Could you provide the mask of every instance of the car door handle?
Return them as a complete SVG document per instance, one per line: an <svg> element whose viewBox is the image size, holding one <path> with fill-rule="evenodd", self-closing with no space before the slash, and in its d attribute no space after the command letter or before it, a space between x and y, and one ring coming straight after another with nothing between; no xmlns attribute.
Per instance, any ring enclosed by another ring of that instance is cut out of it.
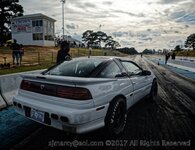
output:
<svg viewBox="0 0 195 150"><path fill-rule="evenodd" d="M131 82L134 84L136 84L136 82Z"/></svg>

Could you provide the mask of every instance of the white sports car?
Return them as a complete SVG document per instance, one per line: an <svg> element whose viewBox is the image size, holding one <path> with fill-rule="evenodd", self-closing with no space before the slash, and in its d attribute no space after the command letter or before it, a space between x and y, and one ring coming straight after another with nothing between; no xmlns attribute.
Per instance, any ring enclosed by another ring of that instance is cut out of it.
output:
<svg viewBox="0 0 195 150"><path fill-rule="evenodd" d="M117 135L123 132L126 123L127 111L130 107L144 97L148 95L150 100L154 100L157 95L157 82L155 76L149 71L144 70L136 64L128 59L120 58L98 57L93 57L89 58L84 57L80 58L76 58L70 61L66 61L51 68L45 71L41 74L28 74L22 75L23 79L17 94L13 99L16 110L20 114L40 123L51 126L58 129L75 133L83 133L97 129L105 126L110 135Z"/></svg>

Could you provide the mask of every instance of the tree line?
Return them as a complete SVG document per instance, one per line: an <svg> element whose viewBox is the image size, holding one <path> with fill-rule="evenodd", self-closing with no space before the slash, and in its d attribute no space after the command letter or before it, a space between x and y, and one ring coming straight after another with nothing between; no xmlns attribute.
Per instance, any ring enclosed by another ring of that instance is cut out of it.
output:
<svg viewBox="0 0 195 150"><path fill-rule="evenodd" d="M187 48L193 48L191 49L195 50L195 33L190 35L189 35L186 40L184 44L184 47ZM155 52L155 50L152 50L146 49L141 53L146 54L154 54ZM178 52L183 50L181 46L182 45L176 45L174 49L175 52Z"/></svg>
<svg viewBox="0 0 195 150"><path fill-rule="evenodd" d="M2 46L6 41L7 40L11 38L11 19L15 17L22 16L24 11L22 6L18 4L19 2L19 0L0 0L0 45Z"/></svg>
<svg viewBox="0 0 195 150"><path fill-rule="evenodd" d="M112 36L108 36L105 32L99 31L95 32L92 30L89 30L85 31L82 35L82 39L88 47L99 48L103 47L102 46L103 43L106 49L107 48L115 49L115 48L120 46L119 42L115 41Z"/></svg>
<svg viewBox="0 0 195 150"><path fill-rule="evenodd" d="M137 50L133 47L129 48L127 47L123 47L125 48L121 48L117 49L119 52L131 55L138 54Z"/></svg>
<svg viewBox="0 0 195 150"><path fill-rule="evenodd" d="M184 47L187 48L193 48L191 49L195 50L195 33L194 33L190 35L189 35L186 40L184 44ZM177 45L174 50L177 51L182 51L182 47L179 45Z"/></svg>

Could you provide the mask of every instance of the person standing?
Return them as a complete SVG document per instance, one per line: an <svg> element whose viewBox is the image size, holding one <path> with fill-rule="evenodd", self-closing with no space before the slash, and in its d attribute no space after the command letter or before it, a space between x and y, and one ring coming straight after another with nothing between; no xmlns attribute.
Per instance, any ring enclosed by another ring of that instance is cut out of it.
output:
<svg viewBox="0 0 195 150"><path fill-rule="evenodd" d="M20 66L22 62L22 58L24 55L24 48L22 44L20 44L19 56L20 64Z"/></svg>
<svg viewBox="0 0 195 150"><path fill-rule="evenodd" d="M173 61L174 60L175 60L176 55L174 51L171 56Z"/></svg>
<svg viewBox="0 0 195 150"><path fill-rule="evenodd" d="M165 56L165 64L167 64L167 62L170 57L170 53L166 53Z"/></svg>
<svg viewBox="0 0 195 150"><path fill-rule="evenodd" d="M16 39L15 38L13 43L12 43L10 47L12 50L13 66L14 64L15 66L15 58L16 60L17 65L19 65L19 56L20 58L19 54L20 50L20 45L18 44Z"/></svg>
<svg viewBox="0 0 195 150"><path fill-rule="evenodd" d="M92 54L92 48L90 46L89 49L88 57L89 59Z"/></svg>
<svg viewBox="0 0 195 150"><path fill-rule="evenodd" d="M70 48L69 43L66 41L62 41L61 43L61 47L57 54L57 64L61 63L66 60L70 60L71 58L69 54Z"/></svg>

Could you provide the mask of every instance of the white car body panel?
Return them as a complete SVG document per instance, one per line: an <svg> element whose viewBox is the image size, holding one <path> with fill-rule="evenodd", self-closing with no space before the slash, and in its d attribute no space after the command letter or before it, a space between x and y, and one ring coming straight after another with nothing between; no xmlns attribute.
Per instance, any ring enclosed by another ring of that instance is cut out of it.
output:
<svg viewBox="0 0 195 150"><path fill-rule="evenodd" d="M151 77L145 76L139 77L135 76L137 77L132 77L131 80L133 84L134 89L133 90L133 104L134 104L144 97L144 96L148 95L151 89L153 79Z"/></svg>
<svg viewBox="0 0 195 150"><path fill-rule="evenodd" d="M19 89L17 95L13 99L14 102L23 106L20 108L16 105L15 107L17 112L24 116L25 116L24 106L37 110L48 113L52 123L48 125L58 129L73 132L79 133L83 133L91 131L99 128L105 126L104 120L106 116L108 110L109 104L114 98L118 96L123 96L126 100L127 108L128 110L131 106L150 93L152 82L155 77L154 75L137 77L137 76L132 77L110 78L90 78L72 77L56 76L50 75L33 74L29 75L22 75L23 79L31 81L39 82L43 83L59 85L73 87L80 87L85 88L89 90L91 94L93 99L87 100L72 100L64 98L56 97ZM53 119L50 114L55 114L60 117L62 116L68 118L68 122L64 122L59 119ZM48 80L44 80L45 77Z"/></svg>

